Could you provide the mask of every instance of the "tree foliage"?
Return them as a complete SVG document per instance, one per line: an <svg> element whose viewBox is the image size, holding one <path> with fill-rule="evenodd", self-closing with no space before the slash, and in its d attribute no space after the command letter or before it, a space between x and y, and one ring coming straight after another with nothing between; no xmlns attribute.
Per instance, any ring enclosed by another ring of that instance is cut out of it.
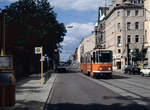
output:
<svg viewBox="0 0 150 110"><path fill-rule="evenodd" d="M34 47L41 46L43 46L44 50L44 53L48 54L49 56L53 58L54 53L54 49L58 49L62 46L59 44L63 41L66 31L65 27L63 23L59 23L56 18L56 14L48 1L49 0L20 0L18 1L13 3L6 7L3 11L5 12L6 18L6 49L8 54L12 54L21 58L21 56L26 56L24 55L32 56L34 53Z"/></svg>
<svg viewBox="0 0 150 110"><path fill-rule="evenodd" d="M46 52L46 53L50 53L47 51L52 49L57 48L61 41L62 42L65 35L66 30L63 23L59 23L56 19L56 15L53 10L53 9L50 5L50 3L46 0L20 0L16 2L11 4L9 7L6 7L5 11L7 19L6 25L7 23L7 28L8 48L12 48L12 46L16 48L14 49L21 48L24 50L35 47L36 46L42 46L45 48Z"/></svg>

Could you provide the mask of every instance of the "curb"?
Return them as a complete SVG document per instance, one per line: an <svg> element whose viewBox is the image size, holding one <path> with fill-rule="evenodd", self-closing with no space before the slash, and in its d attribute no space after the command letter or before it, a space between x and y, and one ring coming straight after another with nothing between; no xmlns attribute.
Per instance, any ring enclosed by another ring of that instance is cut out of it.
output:
<svg viewBox="0 0 150 110"><path fill-rule="evenodd" d="M50 88L48 96L44 105L43 110L44 110L48 107L47 106L49 99L50 98L53 91L55 82L56 80L57 74L56 74L51 88Z"/></svg>

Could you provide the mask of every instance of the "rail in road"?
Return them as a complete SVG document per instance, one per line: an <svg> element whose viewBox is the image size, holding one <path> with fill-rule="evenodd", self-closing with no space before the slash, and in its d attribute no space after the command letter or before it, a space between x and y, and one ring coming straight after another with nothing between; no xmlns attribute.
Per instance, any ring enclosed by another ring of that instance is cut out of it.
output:
<svg viewBox="0 0 150 110"><path fill-rule="evenodd" d="M142 100L141 101L141 97L129 92L114 86L114 85L109 84L106 82L102 81L102 79L94 79L87 76L81 73L77 72L70 71L66 73L58 73L57 76L52 92L49 98L48 103L46 107L47 110L135 110L147 110L147 107L145 106L148 103ZM123 78L119 76L115 79L111 79L113 80L119 79ZM127 79L129 78L124 78ZM124 96L126 97L121 97Z"/></svg>
<svg viewBox="0 0 150 110"><path fill-rule="evenodd" d="M126 98L131 100L141 105L150 105L150 80L144 78L138 77L132 77L134 76L128 77L123 77L126 75L123 75L122 79L120 74L119 78L120 77L121 78L103 79L94 79L81 73L78 73L82 76L89 79L90 80L94 81L95 82L101 86L105 87L120 95L125 97Z"/></svg>

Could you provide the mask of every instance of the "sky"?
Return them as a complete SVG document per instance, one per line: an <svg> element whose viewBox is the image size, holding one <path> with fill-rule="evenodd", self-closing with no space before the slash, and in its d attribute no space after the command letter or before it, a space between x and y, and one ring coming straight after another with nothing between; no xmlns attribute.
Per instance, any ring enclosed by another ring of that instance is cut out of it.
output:
<svg viewBox="0 0 150 110"><path fill-rule="evenodd" d="M94 25L96 24L98 15L98 7L103 6L110 5L112 0L48 0L53 8L54 6L54 11L57 15L57 19L60 23L64 23L66 27L70 26L74 26L71 28L66 28L67 30L66 37L65 35L64 40L61 44L63 47L62 52L60 55L61 62L62 61L67 61L71 55L75 52L75 50L79 45L81 40L85 37L89 36L92 32L94 29ZM13 2L14 2L18 0L0 0L0 8L4 8L4 6L8 5Z"/></svg>

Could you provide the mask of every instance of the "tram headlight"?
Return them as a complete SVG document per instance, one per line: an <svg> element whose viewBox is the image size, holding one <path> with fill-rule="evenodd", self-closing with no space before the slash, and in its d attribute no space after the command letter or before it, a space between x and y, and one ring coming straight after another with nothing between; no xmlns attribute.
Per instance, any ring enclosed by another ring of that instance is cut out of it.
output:
<svg viewBox="0 0 150 110"><path fill-rule="evenodd" d="M99 67L100 72L102 69L102 67Z"/></svg>
<svg viewBox="0 0 150 110"><path fill-rule="evenodd" d="M108 70L111 70L111 67L109 67Z"/></svg>

